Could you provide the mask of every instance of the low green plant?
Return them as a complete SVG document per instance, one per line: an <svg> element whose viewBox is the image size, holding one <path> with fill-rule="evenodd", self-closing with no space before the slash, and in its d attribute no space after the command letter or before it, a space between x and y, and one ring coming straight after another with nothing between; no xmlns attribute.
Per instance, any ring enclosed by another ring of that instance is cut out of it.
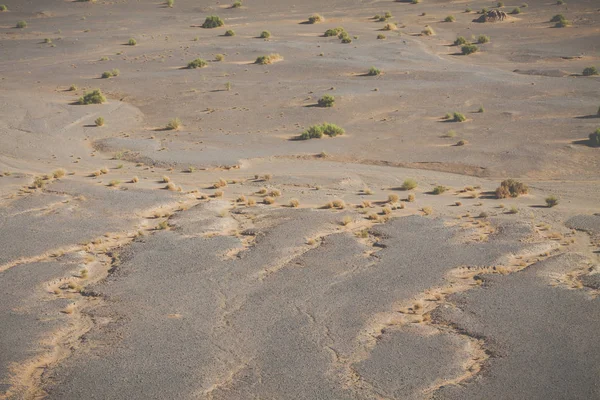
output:
<svg viewBox="0 0 600 400"><path fill-rule="evenodd" d="M550 22L558 22L566 19L563 14L555 14L550 20Z"/></svg>
<svg viewBox="0 0 600 400"><path fill-rule="evenodd" d="M558 205L559 201L557 197L553 195L550 196L545 199L545 200L547 207L551 208L557 205Z"/></svg>
<svg viewBox="0 0 600 400"><path fill-rule="evenodd" d="M177 130L180 128L181 124L181 122L179 118L175 118L171 120L170 120L166 126L166 129L169 130Z"/></svg>
<svg viewBox="0 0 600 400"><path fill-rule="evenodd" d="M377 37L377 39L381 40L385 40L386 38L387 37L383 34L378 34Z"/></svg>
<svg viewBox="0 0 600 400"><path fill-rule="evenodd" d="M472 44L466 44L461 47L461 51L463 55L467 55L472 54L478 51L479 48L476 45Z"/></svg>
<svg viewBox="0 0 600 400"><path fill-rule="evenodd" d="M69 87L69 91L76 91L78 89L76 85L72 85Z"/></svg>
<svg viewBox="0 0 600 400"><path fill-rule="evenodd" d="M455 122L462 122L466 121L466 117L462 113L454 112L452 121Z"/></svg>
<svg viewBox="0 0 600 400"><path fill-rule="evenodd" d="M422 35L427 36L431 36L435 35L435 31L430 26L426 26L421 32Z"/></svg>
<svg viewBox="0 0 600 400"><path fill-rule="evenodd" d="M411 190L415 189L418 185L417 181L413 179L409 178L410 179L405 179L401 187L404 190Z"/></svg>
<svg viewBox="0 0 600 400"><path fill-rule="evenodd" d="M484 113L485 111L484 107L483 106L479 106L481 107L478 109L478 113Z"/></svg>
<svg viewBox="0 0 600 400"><path fill-rule="evenodd" d="M324 21L324 18L319 14L312 14L308 19L308 23L311 24L319 23Z"/></svg>
<svg viewBox="0 0 600 400"><path fill-rule="evenodd" d="M242 7L242 1L238 1L240 0L236 1L232 4L231 8L238 8Z"/></svg>
<svg viewBox="0 0 600 400"><path fill-rule="evenodd" d="M188 63L187 66L188 69L193 69L202 68L207 66L207 62L204 60L200 58L198 58Z"/></svg>
<svg viewBox="0 0 600 400"><path fill-rule="evenodd" d="M318 106L321 107L331 107L333 106L335 101L335 97L331 95L327 94L326 94L318 100Z"/></svg>
<svg viewBox="0 0 600 400"><path fill-rule="evenodd" d="M520 14L521 12L520 8L518 7L514 8L511 12L511 14L516 15L516 14Z"/></svg>
<svg viewBox="0 0 600 400"><path fill-rule="evenodd" d="M235 36L235 32L232 30L227 30L224 35L225 36L232 37L230 36Z"/></svg>
<svg viewBox="0 0 600 400"><path fill-rule="evenodd" d="M373 66L373 67L370 68L367 74L369 76L377 76L381 74L381 70Z"/></svg>
<svg viewBox="0 0 600 400"><path fill-rule="evenodd" d="M128 42L128 45L133 46L137 45L137 43L136 39L132 38L130 38Z"/></svg>
<svg viewBox="0 0 600 400"><path fill-rule="evenodd" d="M104 118L100 116L101 117L98 117L95 121L96 126L100 127L104 125L105 123L105 122Z"/></svg>
<svg viewBox="0 0 600 400"><path fill-rule="evenodd" d="M345 30L343 27L336 27L338 28L334 28L326 30L324 34L325 37L330 37L337 36L341 33L346 31Z"/></svg>
<svg viewBox="0 0 600 400"><path fill-rule="evenodd" d="M218 16L214 15L210 16L208 16L202 26L202 28L209 28L207 29L220 27L224 25L224 21Z"/></svg>
<svg viewBox="0 0 600 400"><path fill-rule="evenodd" d="M490 37L486 35L479 35L477 38L477 43L482 44L488 43L490 41Z"/></svg>
<svg viewBox="0 0 600 400"><path fill-rule="evenodd" d="M451 15L447 16L444 20L444 22L455 22L455 17Z"/></svg>
<svg viewBox="0 0 600 400"><path fill-rule="evenodd" d="M22 20L20 21L18 21L16 25L16 28L22 29L27 27L28 25L26 21Z"/></svg>
<svg viewBox="0 0 600 400"><path fill-rule="evenodd" d="M268 31L262 31L259 37L263 39L267 39L271 37L271 33Z"/></svg>
<svg viewBox="0 0 600 400"><path fill-rule="evenodd" d="M9 8L5 5L0 5L0 12L5 11L9 10L7 9Z"/></svg>
<svg viewBox="0 0 600 400"><path fill-rule="evenodd" d="M432 190L432 194L437 195L439 195L445 192L448 189L444 186L439 185L433 188L435 189Z"/></svg>
<svg viewBox="0 0 600 400"><path fill-rule="evenodd" d="M384 31L392 31L397 30L397 28L396 24L392 23L387 23L383 28Z"/></svg>
<svg viewBox="0 0 600 400"><path fill-rule="evenodd" d="M225 56L222 54L216 54L215 57L215 61L220 62L224 60Z"/></svg>
<svg viewBox="0 0 600 400"><path fill-rule="evenodd" d="M174 6L174 2L176 1L173 0L167 0L166 3L166 5L170 8L172 8Z"/></svg>
<svg viewBox="0 0 600 400"><path fill-rule="evenodd" d="M101 104L105 102L106 100L105 96L103 95L99 89L95 89L90 92L83 94L85 95L79 98L78 103L82 105L97 104Z"/></svg>
<svg viewBox="0 0 600 400"><path fill-rule="evenodd" d="M302 133L299 137L299 139L304 140L319 138L321 138L325 135L332 137L344 134L345 133L344 129L334 124L328 123L324 123L320 125L314 125L310 127Z"/></svg>
<svg viewBox="0 0 600 400"><path fill-rule="evenodd" d="M500 186L496 190L496 197L500 199L503 198L513 197L517 197L520 195L528 193L528 186L525 184L519 181L511 179L508 179L501 182Z"/></svg>
<svg viewBox="0 0 600 400"><path fill-rule="evenodd" d="M273 64L272 63L283 59L283 57L278 54L272 54L264 56L260 56L256 59L255 63L260 65Z"/></svg>
<svg viewBox="0 0 600 400"><path fill-rule="evenodd" d="M590 76L597 75L599 74L597 68L594 66L589 66L591 67L587 67L582 71L583 76Z"/></svg>
<svg viewBox="0 0 600 400"><path fill-rule="evenodd" d="M595 147L600 147L600 128L597 128L594 132L589 135L589 142L590 146Z"/></svg>
<svg viewBox="0 0 600 400"><path fill-rule="evenodd" d="M461 46L467 44L467 40L462 36L458 36L460 37L457 37L453 44L456 46Z"/></svg>

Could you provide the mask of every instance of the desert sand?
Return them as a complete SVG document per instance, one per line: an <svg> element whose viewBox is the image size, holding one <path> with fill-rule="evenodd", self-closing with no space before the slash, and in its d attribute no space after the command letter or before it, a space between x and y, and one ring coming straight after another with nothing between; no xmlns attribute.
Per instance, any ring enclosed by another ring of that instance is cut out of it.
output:
<svg viewBox="0 0 600 400"><path fill-rule="evenodd" d="M147 1L1 0L0 15L0 399L589 399L600 397L600 199L600 149L587 137L600 127L600 78L590 67L600 68L600 5L596 0L540 1L500 4L488 1L243 0L239 3L208 0ZM327 123L343 128L343 134L300 140L311 126ZM517 197L498 198L495 190L508 178L528 187ZM105 98L98 104L81 104L80 98L98 89ZM503 16L500 21L476 22L485 8ZM218 16L223 26L202 27L208 16ZM345 31L338 37L324 34L339 27ZM325 95L334 97L333 107L324 107ZM255 61L271 54L274 58L264 65Z"/></svg>

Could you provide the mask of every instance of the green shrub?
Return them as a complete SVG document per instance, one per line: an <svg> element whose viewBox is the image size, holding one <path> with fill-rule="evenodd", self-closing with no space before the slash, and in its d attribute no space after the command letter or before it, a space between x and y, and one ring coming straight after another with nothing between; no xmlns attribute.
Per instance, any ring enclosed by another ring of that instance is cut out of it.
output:
<svg viewBox="0 0 600 400"><path fill-rule="evenodd" d="M224 60L225 56L222 54L216 54L215 57L215 61L216 61L220 62Z"/></svg>
<svg viewBox="0 0 600 400"><path fill-rule="evenodd" d="M166 127L167 130L176 130L180 128L181 124L181 122L179 118L175 118L171 120L170 120Z"/></svg>
<svg viewBox="0 0 600 400"><path fill-rule="evenodd" d="M341 41L341 43L346 44L352 43L352 38L349 36L344 36Z"/></svg>
<svg viewBox="0 0 600 400"><path fill-rule="evenodd" d="M585 76L590 76L597 75L599 74L597 68L594 66L590 66L592 67L587 67L583 70L582 74Z"/></svg>
<svg viewBox="0 0 600 400"><path fill-rule="evenodd" d="M167 0L166 3L169 8L172 8L174 5L174 0Z"/></svg>
<svg viewBox="0 0 600 400"><path fill-rule="evenodd" d="M550 22L558 22L566 19L563 14L555 14L550 20Z"/></svg>
<svg viewBox="0 0 600 400"><path fill-rule="evenodd" d="M225 36L235 36L235 32L232 30L227 30L224 35Z"/></svg>
<svg viewBox="0 0 600 400"><path fill-rule="evenodd" d="M120 75L120 73L119 69L115 69L117 68L113 69L110 72L113 77L116 77Z"/></svg>
<svg viewBox="0 0 600 400"><path fill-rule="evenodd" d="M18 21L16 25L16 28L22 29L27 27L27 22L23 20L19 21Z"/></svg>
<svg viewBox="0 0 600 400"><path fill-rule="evenodd" d="M324 19L321 15L317 14L312 14L308 19L309 24L313 24L321 22L325 21L324 20Z"/></svg>
<svg viewBox="0 0 600 400"><path fill-rule="evenodd" d="M467 141L465 140L459 140L456 144L456 146L463 146L467 144Z"/></svg>
<svg viewBox="0 0 600 400"><path fill-rule="evenodd" d="M565 1L563 0L557 0L557 3L555 4L560 5L564 5L565 3Z"/></svg>
<svg viewBox="0 0 600 400"><path fill-rule="evenodd" d="M461 47L461 51L463 55L468 55L474 53L478 51L478 47L476 45L472 44L466 44Z"/></svg>
<svg viewBox="0 0 600 400"><path fill-rule="evenodd" d="M326 94L318 100L318 106L321 107L331 107L333 106L335 101L335 97L331 95Z"/></svg>
<svg viewBox="0 0 600 400"><path fill-rule="evenodd" d="M69 91L76 91L78 89L76 85L71 85L69 89Z"/></svg>
<svg viewBox="0 0 600 400"><path fill-rule="evenodd" d="M436 186L432 191L432 194L437 195L439 195L443 193L448 189L444 186L438 185L440 186Z"/></svg>
<svg viewBox="0 0 600 400"><path fill-rule="evenodd" d="M236 1L232 4L231 8L240 8L242 6L242 2L240 1Z"/></svg>
<svg viewBox="0 0 600 400"><path fill-rule="evenodd" d="M260 38L265 39L267 39L271 37L271 33L268 31L262 31L260 35Z"/></svg>
<svg viewBox="0 0 600 400"><path fill-rule="evenodd" d="M511 179L507 179L502 182L500 186L496 190L496 197L500 199L503 198L513 197L517 197L520 195L528 193L528 187L524 183Z"/></svg>
<svg viewBox="0 0 600 400"><path fill-rule="evenodd" d="M262 65L270 64L276 61L281 60L284 58L278 54L271 54L264 56L259 56L254 63Z"/></svg>
<svg viewBox="0 0 600 400"><path fill-rule="evenodd" d="M485 111L484 107L483 106L479 106L481 107L478 109L478 113L484 113Z"/></svg>
<svg viewBox="0 0 600 400"><path fill-rule="evenodd" d="M98 117L95 121L96 126L100 127L104 125L105 121L103 117Z"/></svg>
<svg viewBox="0 0 600 400"><path fill-rule="evenodd" d="M3 11L7 11L8 9L6 5L0 5L0 12Z"/></svg>
<svg viewBox="0 0 600 400"><path fill-rule="evenodd" d="M497 5L498 8L500 8L504 7L504 3L502 2L498 2Z"/></svg>
<svg viewBox="0 0 600 400"><path fill-rule="evenodd" d="M112 71L106 71L102 73L101 78L106 79L111 78L113 76L111 72Z"/></svg>
<svg viewBox="0 0 600 400"><path fill-rule="evenodd" d="M385 40L386 38L387 37L383 34L378 34L377 37L377 39L381 40Z"/></svg>
<svg viewBox="0 0 600 400"><path fill-rule="evenodd" d="M457 46L461 46L467 44L467 40L462 36L458 36L454 42L454 45Z"/></svg>
<svg viewBox="0 0 600 400"><path fill-rule="evenodd" d="M404 190L411 190L415 189L418 185L417 181L409 178L404 181L401 187Z"/></svg>
<svg viewBox="0 0 600 400"><path fill-rule="evenodd" d="M316 138L321 138L325 135L332 137L345 134L344 129L334 124L328 123L324 123L320 125L314 125L310 127L300 135L300 139L304 140Z"/></svg>
<svg viewBox="0 0 600 400"><path fill-rule="evenodd" d="M462 122L466 121L466 118L462 113L454 112L452 121L455 122Z"/></svg>
<svg viewBox="0 0 600 400"><path fill-rule="evenodd" d="M411 0L412 5L413 4L417 4L420 3L420 0Z"/></svg>
<svg viewBox="0 0 600 400"><path fill-rule="evenodd" d="M565 19L566 20L562 20L556 23L555 26L557 28L563 28L568 26L572 24L571 23L570 21Z"/></svg>
<svg viewBox="0 0 600 400"><path fill-rule="evenodd" d="M516 14L520 14L521 12L520 8L517 7L515 8L511 11L511 14L516 15Z"/></svg>
<svg viewBox="0 0 600 400"><path fill-rule="evenodd" d="M392 17L392 13L389 11L388 11L384 13L384 17L387 19L393 18Z"/></svg>
<svg viewBox="0 0 600 400"><path fill-rule="evenodd" d="M105 102L106 100L105 96L103 95L99 89L96 89L92 91L87 93L79 99L78 103L82 105L97 104L101 104Z"/></svg>
<svg viewBox="0 0 600 400"><path fill-rule="evenodd" d="M451 15L447 16L444 20L444 22L455 22L455 17Z"/></svg>
<svg viewBox="0 0 600 400"><path fill-rule="evenodd" d="M128 45L133 46L137 45L137 41L133 38L130 38L128 42Z"/></svg>
<svg viewBox="0 0 600 400"><path fill-rule="evenodd" d="M600 128L597 128L594 132L589 135L589 142L590 146L595 147L600 147Z"/></svg>
<svg viewBox="0 0 600 400"><path fill-rule="evenodd" d="M383 28L384 31L390 31L397 30L397 28L396 24L391 23L387 23Z"/></svg>
<svg viewBox="0 0 600 400"><path fill-rule="evenodd" d="M468 6L465 10L465 13L471 13L472 11L473 10L469 7Z"/></svg>
<svg viewBox="0 0 600 400"><path fill-rule="evenodd" d="M552 195L548 197L545 200L547 207L551 208L557 205L558 205L559 201L557 197Z"/></svg>
<svg viewBox="0 0 600 400"><path fill-rule="evenodd" d="M202 28L215 28L220 27L224 25L224 22L220 17L212 15L214 16L208 16L202 26Z"/></svg>
<svg viewBox="0 0 600 400"><path fill-rule="evenodd" d="M421 34L427 36L431 36L435 35L435 31L429 26L426 26L421 32Z"/></svg>
<svg viewBox="0 0 600 400"><path fill-rule="evenodd" d="M490 41L490 37L485 35L479 35L477 39L477 43L482 44L488 43Z"/></svg>
<svg viewBox="0 0 600 400"><path fill-rule="evenodd" d="M368 72L367 75L370 76L377 76L381 74L381 70L375 67L371 67Z"/></svg>
<svg viewBox="0 0 600 400"><path fill-rule="evenodd" d="M188 69L193 69L202 68L206 66L207 66L207 62L204 60L200 58L198 58L188 63L187 66Z"/></svg>
<svg viewBox="0 0 600 400"><path fill-rule="evenodd" d="M326 30L324 34L325 37L330 37L337 36L341 33L346 31L345 30L343 27L336 27L338 28L334 28Z"/></svg>

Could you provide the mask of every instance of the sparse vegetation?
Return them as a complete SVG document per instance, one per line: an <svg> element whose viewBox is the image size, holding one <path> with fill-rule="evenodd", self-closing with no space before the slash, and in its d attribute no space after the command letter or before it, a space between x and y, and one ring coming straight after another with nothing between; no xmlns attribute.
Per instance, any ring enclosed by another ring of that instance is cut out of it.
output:
<svg viewBox="0 0 600 400"><path fill-rule="evenodd" d="M463 139L459 140L456 144L456 146L465 146L467 143L467 141Z"/></svg>
<svg viewBox="0 0 600 400"><path fill-rule="evenodd" d="M200 58L198 58L188 63L187 66L188 69L193 69L202 68L207 66L207 62L204 60Z"/></svg>
<svg viewBox="0 0 600 400"><path fill-rule="evenodd" d="M136 39L132 38L130 38L128 42L128 45L133 46L137 45L137 43Z"/></svg>
<svg viewBox="0 0 600 400"><path fill-rule="evenodd" d="M407 199L408 202L413 202L417 199L416 198L415 194L411 193L409 193Z"/></svg>
<svg viewBox="0 0 600 400"><path fill-rule="evenodd" d="M72 85L69 87L69 91L77 91L77 89L78 89L76 85Z"/></svg>
<svg viewBox="0 0 600 400"><path fill-rule="evenodd" d="M551 208L557 205L558 205L559 201L557 197L552 195L548 197L545 200L547 207Z"/></svg>
<svg viewBox="0 0 600 400"><path fill-rule="evenodd" d="M521 12L520 8L518 7L517 7L513 9L510 14L517 15L515 14L520 14Z"/></svg>
<svg viewBox="0 0 600 400"><path fill-rule="evenodd" d="M444 20L444 22L455 22L455 17L451 15L447 16Z"/></svg>
<svg viewBox="0 0 600 400"><path fill-rule="evenodd" d="M274 198L270 196L266 196L263 200L264 204L266 204L270 205L275 203L275 198Z"/></svg>
<svg viewBox="0 0 600 400"><path fill-rule="evenodd" d="M421 211L426 215L431 215L433 212L433 208L429 206L426 206L421 209Z"/></svg>
<svg viewBox="0 0 600 400"><path fill-rule="evenodd" d="M467 41L463 36L458 36L454 42L454 45L457 46L461 46L466 44L467 42Z"/></svg>
<svg viewBox="0 0 600 400"><path fill-rule="evenodd" d="M5 5L0 5L0 12L7 11L8 9L9 8Z"/></svg>
<svg viewBox="0 0 600 400"><path fill-rule="evenodd" d="M427 36L431 36L435 35L435 31L431 27L427 25L421 32L422 35Z"/></svg>
<svg viewBox="0 0 600 400"><path fill-rule="evenodd" d="M591 66L585 68L582 73L583 76L590 76L597 75L599 74L597 69L595 66Z"/></svg>
<svg viewBox="0 0 600 400"><path fill-rule="evenodd" d="M457 112L454 112L452 115L452 121L455 122L462 122L466 121L466 117L461 113Z"/></svg>
<svg viewBox="0 0 600 400"><path fill-rule="evenodd" d="M283 57L276 53L264 56L259 56L254 63L262 65L272 64L272 63L283 59Z"/></svg>
<svg viewBox="0 0 600 400"><path fill-rule="evenodd" d="M304 140L319 138L321 138L325 135L332 137L345 134L345 130L337 125L329 123L324 123L320 125L314 125L310 127L302 133L299 137L299 139Z"/></svg>
<svg viewBox="0 0 600 400"><path fill-rule="evenodd" d="M271 33L268 31L262 31L259 37L263 39L267 39L271 37Z"/></svg>
<svg viewBox="0 0 600 400"><path fill-rule="evenodd" d="M227 30L224 35L225 36L232 37L230 36L235 36L235 32L232 30Z"/></svg>
<svg viewBox="0 0 600 400"><path fill-rule="evenodd" d="M318 106L321 107L331 107L333 106L335 101L335 97L331 95L326 94L318 100Z"/></svg>
<svg viewBox="0 0 600 400"><path fill-rule="evenodd" d="M225 56L222 54L216 54L215 57L215 61L220 62L224 60Z"/></svg>
<svg viewBox="0 0 600 400"><path fill-rule="evenodd" d="M170 120L166 126L165 129L168 130L176 130L180 128L181 124L181 122L179 118L175 118L171 120Z"/></svg>
<svg viewBox="0 0 600 400"><path fill-rule="evenodd" d="M474 44L466 44L461 47L461 51L463 55L469 55L474 53L478 51L480 49Z"/></svg>
<svg viewBox="0 0 600 400"><path fill-rule="evenodd" d="M479 35L477 38L477 43L482 44L484 44L490 42L490 37L486 35Z"/></svg>
<svg viewBox="0 0 600 400"><path fill-rule="evenodd" d="M290 207L295 208L299 207L299 201L296 199L291 199L289 205Z"/></svg>
<svg viewBox="0 0 600 400"><path fill-rule="evenodd" d="M16 28L21 29L26 28L28 25L26 21L22 20L16 23Z"/></svg>
<svg viewBox="0 0 600 400"><path fill-rule="evenodd" d="M238 8L242 7L242 1L238 0L239 1L236 1L232 4L231 8Z"/></svg>
<svg viewBox="0 0 600 400"><path fill-rule="evenodd" d="M381 70L375 67L371 67L368 72L367 75L370 76L377 76L381 74Z"/></svg>
<svg viewBox="0 0 600 400"><path fill-rule="evenodd" d="M108 186L113 187L119 186L121 183L121 181L117 180L111 180L108 185Z"/></svg>
<svg viewBox="0 0 600 400"><path fill-rule="evenodd" d="M105 96L103 95L99 89L96 89L92 91L87 93L78 100L78 103L82 105L97 104L101 104L105 102L106 100Z"/></svg>
<svg viewBox="0 0 600 400"><path fill-rule="evenodd" d="M528 187L523 183L519 181L511 179L507 179L502 182L500 186L496 190L496 197L500 199L503 198L513 197L517 197L520 195L528 193Z"/></svg>
<svg viewBox="0 0 600 400"><path fill-rule="evenodd" d="M409 178L410 179L405 179L401 187L404 190L411 190L415 189L418 185L417 181Z"/></svg>
<svg viewBox="0 0 600 400"><path fill-rule="evenodd" d="M308 19L308 23L311 24L319 23L324 21L324 18L319 14L312 14Z"/></svg>
<svg viewBox="0 0 600 400"><path fill-rule="evenodd" d="M381 40L385 40L386 38L387 37L383 34L378 34L377 37L377 39Z"/></svg>
<svg viewBox="0 0 600 400"><path fill-rule="evenodd" d="M391 194L389 195L388 196L388 202L394 204L392 203L397 203L399 200L399 196L396 194Z"/></svg>
<svg viewBox="0 0 600 400"><path fill-rule="evenodd" d="M589 135L589 142L590 146L595 147L600 147L600 128L597 128L594 132Z"/></svg>
<svg viewBox="0 0 600 400"><path fill-rule="evenodd" d="M397 30L397 28L396 24L392 23L387 23L383 28L384 31L392 31Z"/></svg>
<svg viewBox="0 0 600 400"><path fill-rule="evenodd" d="M437 195L443 194L447 189L445 186L437 185L439 186L434 187L433 191L432 189L432 194Z"/></svg>
<svg viewBox="0 0 600 400"><path fill-rule="evenodd" d="M212 16L208 16L202 26L202 28L208 28L208 29L220 27L224 25L224 21L219 17L214 15Z"/></svg>
<svg viewBox="0 0 600 400"><path fill-rule="evenodd" d="M325 31L324 36L327 37L332 37L337 36L341 34L346 32L344 28L342 27L337 27L335 28L329 29Z"/></svg>
<svg viewBox="0 0 600 400"><path fill-rule="evenodd" d="M105 122L104 118L100 116L101 117L98 117L95 121L96 126L100 127L104 125L105 123Z"/></svg>

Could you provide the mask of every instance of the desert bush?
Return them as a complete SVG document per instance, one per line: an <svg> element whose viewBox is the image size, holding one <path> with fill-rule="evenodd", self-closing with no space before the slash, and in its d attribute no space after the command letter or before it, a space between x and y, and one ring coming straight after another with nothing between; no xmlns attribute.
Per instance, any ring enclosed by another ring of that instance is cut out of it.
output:
<svg viewBox="0 0 600 400"><path fill-rule="evenodd" d="M516 180L510 179L506 179L508 180L504 180L496 190L496 197L500 199L503 198L513 197L517 197L520 195L528 193L528 187L523 183Z"/></svg>
<svg viewBox="0 0 600 400"><path fill-rule="evenodd" d="M497 5L498 8L500 8L504 7L504 3L502 2L498 2Z"/></svg>
<svg viewBox="0 0 600 400"><path fill-rule="evenodd" d="M595 147L600 147L600 128L597 128L594 132L589 135L589 142L590 146Z"/></svg>
<svg viewBox="0 0 600 400"><path fill-rule="evenodd" d="M101 117L98 117L95 121L96 126L100 127L104 125L105 121L103 117L99 116Z"/></svg>
<svg viewBox="0 0 600 400"><path fill-rule="evenodd" d="M283 57L276 53L264 56L260 56L256 59L255 63L260 65L273 64L272 63L283 59Z"/></svg>
<svg viewBox="0 0 600 400"><path fill-rule="evenodd" d="M9 10L7 9L9 8L5 5L0 5L0 12L5 11Z"/></svg>
<svg viewBox="0 0 600 400"><path fill-rule="evenodd" d="M405 179L401 187L404 190L411 190L415 189L418 185L417 181L409 178L410 179Z"/></svg>
<svg viewBox="0 0 600 400"><path fill-rule="evenodd" d="M280 197L282 194L280 190L278 189L272 189L270 193L269 193L271 197Z"/></svg>
<svg viewBox="0 0 600 400"><path fill-rule="evenodd" d="M61 168L62 169L58 169L53 172L52 175L53 178L58 179L65 176L66 172L65 170Z"/></svg>
<svg viewBox="0 0 600 400"><path fill-rule="evenodd" d="M562 20L566 20L566 19L563 14L555 14L550 20L550 22L558 22Z"/></svg>
<svg viewBox="0 0 600 400"><path fill-rule="evenodd" d="M76 91L78 89L76 85L72 85L69 87L69 91Z"/></svg>
<svg viewBox="0 0 600 400"><path fill-rule="evenodd" d="M519 211L517 207L515 206L511 206L511 207L507 213L510 214L517 214Z"/></svg>
<svg viewBox="0 0 600 400"><path fill-rule="evenodd" d="M371 67L368 72L367 75L370 76L376 76L381 74L381 70L375 67Z"/></svg>
<svg viewBox="0 0 600 400"><path fill-rule="evenodd" d="M412 5L413 4L417 4L420 3L420 0L411 0Z"/></svg>
<svg viewBox="0 0 600 400"><path fill-rule="evenodd" d="M181 122L179 118L175 118L171 120L170 120L166 126L165 129L170 130L176 130L180 128L181 124Z"/></svg>
<svg viewBox="0 0 600 400"><path fill-rule="evenodd" d="M224 21L219 17L214 15L212 16L208 16L202 26L202 28L215 28L220 27L224 25Z"/></svg>
<svg viewBox="0 0 600 400"><path fill-rule="evenodd" d="M465 10L465 13L471 13L472 11L473 10L469 7L468 6Z"/></svg>
<svg viewBox="0 0 600 400"><path fill-rule="evenodd" d="M477 38L477 43L482 44L488 43L490 41L490 37L486 35L479 35Z"/></svg>
<svg viewBox="0 0 600 400"><path fill-rule="evenodd" d="M271 33L268 31L262 31L259 37L265 39L267 39L271 37Z"/></svg>
<svg viewBox="0 0 600 400"><path fill-rule="evenodd" d="M344 44L347 44L352 43L352 39L349 35L345 35L341 38L341 42Z"/></svg>
<svg viewBox="0 0 600 400"><path fill-rule="evenodd" d="M554 26L557 28L563 28L568 26L571 25L571 22L563 17L563 18L559 19L561 20L556 21L556 23Z"/></svg>
<svg viewBox="0 0 600 400"><path fill-rule="evenodd" d="M393 18L392 17L392 13L389 11L388 11L384 13L384 17L387 19Z"/></svg>
<svg viewBox="0 0 600 400"><path fill-rule="evenodd" d="M414 202L416 200L416 196L412 193L410 193L407 198L407 201L410 202Z"/></svg>
<svg viewBox="0 0 600 400"><path fill-rule="evenodd" d="M332 201L331 204L333 208L341 209L345 209L346 207L346 205L344 201L340 199L336 199Z"/></svg>
<svg viewBox="0 0 600 400"><path fill-rule="evenodd" d="M112 73L110 71L106 71L102 73L101 78L106 79L110 78L112 77Z"/></svg>
<svg viewBox="0 0 600 400"><path fill-rule="evenodd" d="M384 31L390 31L397 30L397 28L396 24L391 23L387 23L383 28Z"/></svg>
<svg viewBox="0 0 600 400"><path fill-rule="evenodd" d="M52 39L49 38L45 38L44 41L44 43L49 44L53 43L52 42Z"/></svg>
<svg viewBox="0 0 600 400"><path fill-rule="evenodd" d="M565 3L565 1L563 0L557 0L556 4L559 5L564 5Z"/></svg>
<svg viewBox="0 0 600 400"><path fill-rule="evenodd" d="M390 194L388 197L388 202L391 203L397 203L399 200L399 196L396 194Z"/></svg>
<svg viewBox="0 0 600 400"><path fill-rule="evenodd" d="M139 178L136 176L135 176L131 179L131 183L137 183L139 182Z"/></svg>
<svg viewBox="0 0 600 400"><path fill-rule="evenodd" d="M22 29L27 27L27 22L23 20L16 22L16 28Z"/></svg>
<svg viewBox="0 0 600 400"><path fill-rule="evenodd" d="M345 131L344 129L334 124L325 122L327 123L322 124L323 133L328 136L333 137L340 135L344 135Z"/></svg>
<svg viewBox="0 0 600 400"><path fill-rule="evenodd" d="M268 196L264 198L263 201L266 204L273 204L275 203L275 199L272 197Z"/></svg>
<svg viewBox="0 0 600 400"><path fill-rule="evenodd" d="M516 15L516 14L520 14L521 12L520 8L518 7L514 8L511 12L511 14Z"/></svg>
<svg viewBox="0 0 600 400"><path fill-rule="evenodd" d="M432 190L432 194L437 195L439 195L445 192L448 189L444 186L439 185L433 188L435 189Z"/></svg>
<svg viewBox="0 0 600 400"><path fill-rule="evenodd" d="M466 121L466 117L461 113L455 112L453 114L452 121L457 122L462 122Z"/></svg>
<svg viewBox="0 0 600 400"><path fill-rule="evenodd" d="M322 138L323 136L323 130L322 126L318 125L315 125L311 126L300 135L300 139L303 140L313 139L318 138Z"/></svg>
<svg viewBox="0 0 600 400"><path fill-rule="evenodd" d="M467 40L462 36L458 36L454 42L455 47L456 46L459 46L467 44Z"/></svg>
<svg viewBox="0 0 600 400"><path fill-rule="evenodd" d="M383 34L378 34L377 37L377 39L381 40L385 40L386 38L387 37Z"/></svg>
<svg viewBox="0 0 600 400"><path fill-rule="evenodd" d="M444 22L455 22L455 17L451 15L447 16L444 20Z"/></svg>
<svg viewBox="0 0 600 400"><path fill-rule="evenodd" d="M289 204L291 208L292 207L295 208L299 207L299 201L296 199L291 199Z"/></svg>
<svg viewBox="0 0 600 400"><path fill-rule="evenodd" d="M326 94L318 100L318 106L321 107L331 107L333 106L335 101L335 97L331 95Z"/></svg>
<svg viewBox="0 0 600 400"><path fill-rule="evenodd" d="M582 71L583 76L590 76L597 75L599 74L597 68L594 66L589 66L591 67L587 67Z"/></svg>
<svg viewBox="0 0 600 400"><path fill-rule="evenodd" d="M545 200L547 207L551 208L557 205L558 205L559 201L558 198L552 195L552 196L547 197Z"/></svg>
<svg viewBox="0 0 600 400"><path fill-rule="evenodd" d="M121 183L121 181L117 180L111 180L108 185L108 186L113 187L119 186Z"/></svg>
<svg viewBox="0 0 600 400"><path fill-rule="evenodd" d="M220 62L224 60L225 56L222 54L216 54L215 57L215 61L216 61Z"/></svg>
<svg viewBox="0 0 600 400"><path fill-rule="evenodd" d="M235 1L232 5L231 8L240 8L242 6L242 2L238 0L239 1Z"/></svg>
<svg viewBox="0 0 600 400"><path fill-rule="evenodd" d="M313 14L308 18L308 22L311 24L319 23L324 21L324 19L321 15L317 14Z"/></svg>
<svg viewBox="0 0 600 400"><path fill-rule="evenodd" d="M484 107L483 106L479 106L481 107L478 109L478 113L484 113L485 111Z"/></svg>
<svg viewBox="0 0 600 400"><path fill-rule="evenodd" d="M428 206L426 206L421 209L421 211L426 215L431 215L433 212L433 208Z"/></svg>
<svg viewBox="0 0 600 400"><path fill-rule="evenodd" d="M225 36L235 36L235 32L232 30L227 30L224 35Z"/></svg>
<svg viewBox="0 0 600 400"><path fill-rule="evenodd" d="M187 66L188 69L193 69L202 68L206 66L207 66L207 62L204 60L200 58L198 58L188 63Z"/></svg>
<svg viewBox="0 0 600 400"><path fill-rule="evenodd" d="M435 31L429 26L426 26L421 32L421 34L427 36L431 36L435 35Z"/></svg>
<svg viewBox="0 0 600 400"><path fill-rule="evenodd" d="M461 47L461 51L463 55L468 55L474 53L478 51L478 47L476 45L472 44L466 44Z"/></svg>
<svg viewBox="0 0 600 400"><path fill-rule="evenodd" d="M172 8L174 5L174 0L167 0L166 3L166 5L170 8Z"/></svg>
<svg viewBox="0 0 600 400"><path fill-rule="evenodd" d="M343 32L345 32L345 29L342 27L337 27L335 28L329 29L325 31L324 36L326 37L330 37L337 36Z"/></svg>
<svg viewBox="0 0 600 400"><path fill-rule="evenodd" d="M445 137L452 138L456 137L457 134L456 131L452 130L450 130L443 136Z"/></svg>
<svg viewBox="0 0 600 400"><path fill-rule="evenodd" d="M133 46L137 45L137 41L133 38L130 38L128 42L128 45Z"/></svg>
<svg viewBox="0 0 600 400"><path fill-rule="evenodd" d="M78 103L83 105L96 104L100 104L105 103L106 99L99 89L96 89L92 91L87 93L78 100Z"/></svg>
<svg viewBox="0 0 600 400"><path fill-rule="evenodd" d="M463 139L461 140L459 140L456 144L456 146L465 146L467 143L467 141Z"/></svg>

